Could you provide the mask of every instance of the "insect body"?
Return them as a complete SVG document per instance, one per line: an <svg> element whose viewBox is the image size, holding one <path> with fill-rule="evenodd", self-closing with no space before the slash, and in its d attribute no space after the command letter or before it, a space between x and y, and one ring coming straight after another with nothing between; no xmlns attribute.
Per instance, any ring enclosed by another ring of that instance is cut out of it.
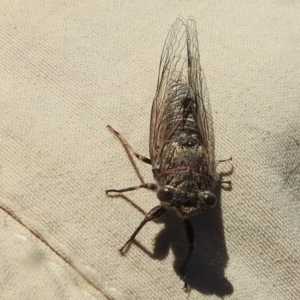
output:
<svg viewBox="0 0 300 300"><path fill-rule="evenodd" d="M171 206L176 208L183 217L197 211L213 207L216 203L216 196L211 192L217 180L214 163L213 144L213 139L210 133L208 114L209 104L204 90L202 70L200 64L196 26L193 19L186 22L178 18L173 25L167 37L161 58L159 76L156 95L152 107L150 130L150 154L154 176L158 183L157 196L164 206Z"/></svg>
<svg viewBox="0 0 300 300"><path fill-rule="evenodd" d="M186 21L178 18L172 26L165 42L161 57L156 94L153 102L151 115L149 148L150 159L133 152L130 146L120 134L109 126L108 127L121 141L127 150L131 150L137 158L152 165L153 174L157 183L143 183L137 186L116 190L107 190L106 193L116 192L121 193L142 188L154 190L161 203L150 211L120 251L123 252L134 239L143 226L149 221L158 218L169 208L174 208L183 217L189 246L188 253L181 270L183 278L185 274L185 268L193 249L193 242L194 236L192 227L187 217L193 213L214 207L217 201L214 191L215 187L221 183L220 179L216 172L215 167L212 125L209 105L199 58L198 42L195 21L190 19Z"/></svg>

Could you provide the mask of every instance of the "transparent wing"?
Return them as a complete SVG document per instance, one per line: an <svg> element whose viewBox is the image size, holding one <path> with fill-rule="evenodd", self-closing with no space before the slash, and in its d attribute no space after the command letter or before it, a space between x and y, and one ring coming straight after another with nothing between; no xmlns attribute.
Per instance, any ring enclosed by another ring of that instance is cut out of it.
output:
<svg viewBox="0 0 300 300"><path fill-rule="evenodd" d="M188 103L193 109L193 118L197 126L197 130L203 145L209 169L211 175L215 175L214 156L214 143L211 111L204 76L201 69L196 26L194 20L190 19L186 21L178 18L172 26L165 42L160 61L159 74L156 94L153 103L152 108L150 128L150 155L152 162L159 163L161 150L177 126L184 109L184 105L187 106L186 100L194 103ZM173 113L172 120L176 120L172 124L169 117L171 109ZM192 94L192 97L186 97Z"/></svg>

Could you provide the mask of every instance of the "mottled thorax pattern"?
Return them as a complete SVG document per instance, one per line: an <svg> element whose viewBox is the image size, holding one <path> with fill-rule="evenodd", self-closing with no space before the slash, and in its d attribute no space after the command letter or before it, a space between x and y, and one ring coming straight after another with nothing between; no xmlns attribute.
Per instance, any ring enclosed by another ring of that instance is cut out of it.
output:
<svg viewBox="0 0 300 300"><path fill-rule="evenodd" d="M196 145L183 145L179 142L174 142L170 145L166 145L163 150L161 164L157 169L153 169L154 176L155 178L161 186L170 185L184 191L188 191L193 192L204 189L209 187L211 179L207 174L207 166L202 146Z"/></svg>

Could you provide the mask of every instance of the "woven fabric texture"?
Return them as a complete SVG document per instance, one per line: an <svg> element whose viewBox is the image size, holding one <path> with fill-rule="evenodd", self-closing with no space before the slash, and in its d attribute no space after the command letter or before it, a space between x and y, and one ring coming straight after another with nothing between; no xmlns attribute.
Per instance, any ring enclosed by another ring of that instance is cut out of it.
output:
<svg viewBox="0 0 300 300"><path fill-rule="evenodd" d="M155 91L161 50L170 26L178 16L193 16L197 24L201 61L210 95L218 160L233 156L232 191L222 191L220 205L213 211L194 216L192 222L196 232L194 253L187 269L187 279L191 286L189 299L269 299L300 299L300 240L300 120L300 58L299 19L300 3L296 1L108 1L99 0L83 1L15 1L3 0L0 4L0 213L0 270L0 299L182 299L186 297L178 271L187 249L181 220L171 213L155 223L149 223L136 238L141 246L133 245L124 257L117 252L143 218L142 214L122 198L107 198L104 190L111 188L123 188L139 184L139 180L121 144L105 127L108 123L121 132L138 153L148 156L150 110ZM159 203L154 193L144 190L127 193L127 197L147 212ZM150 165L135 162L146 182L153 182Z"/></svg>

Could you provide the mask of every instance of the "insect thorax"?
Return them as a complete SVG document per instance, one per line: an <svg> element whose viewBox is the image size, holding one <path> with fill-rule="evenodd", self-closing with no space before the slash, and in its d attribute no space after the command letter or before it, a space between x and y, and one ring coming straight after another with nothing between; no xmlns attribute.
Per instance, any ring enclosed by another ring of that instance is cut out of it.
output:
<svg viewBox="0 0 300 300"><path fill-rule="evenodd" d="M199 143L187 143L185 146L181 139L186 139L184 132L181 132L182 138L179 138L170 144L166 144L162 152L162 158L160 162L160 165L154 166L153 171L154 176L162 190L166 187L165 189L172 190L172 198L168 201L162 201L161 199L163 205L176 207L182 215L186 215L198 210L209 208L208 203L205 203L205 198L208 194L214 182L214 178L209 173L203 146L199 145ZM189 139L196 139L196 137L189 135Z"/></svg>
<svg viewBox="0 0 300 300"><path fill-rule="evenodd" d="M184 146L179 141L175 141L170 144L165 145L161 155L160 165L153 166L153 171L154 177L158 182L160 186L169 185L182 189L192 191L204 190L210 187L213 179L209 174L205 155L203 147L198 145L188 146Z"/></svg>

